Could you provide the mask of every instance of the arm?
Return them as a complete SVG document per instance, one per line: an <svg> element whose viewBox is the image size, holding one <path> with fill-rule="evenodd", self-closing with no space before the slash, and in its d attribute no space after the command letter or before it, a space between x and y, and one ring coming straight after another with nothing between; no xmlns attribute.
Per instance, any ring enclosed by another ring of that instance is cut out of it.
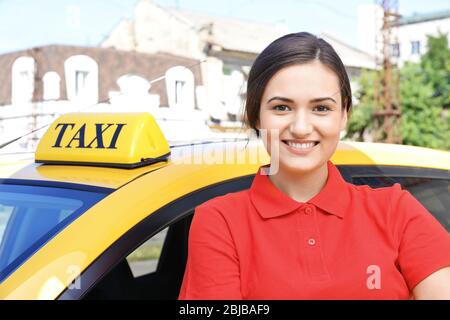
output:
<svg viewBox="0 0 450 320"><path fill-rule="evenodd" d="M398 260L399 266L403 276L415 299L450 299L450 235L444 228L425 207L407 191L402 191L397 203L396 209L393 213L399 218L399 236L400 242Z"/></svg>
<svg viewBox="0 0 450 320"><path fill-rule="evenodd" d="M415 299L420 300L450 300L450 267L445 267L433 273L419 283L413 290L413 294Z"/></svg>
<svg viewBox="0 0 450 320"><path fill-rule="evenodd" d="M188 254L187 263L179 298L185 300L202 299L206 300L213 299L217 300L222 299L242 299L241 290L239 261L234 243L229 226L224 217L218 209L206 203L196 208L193 220L189 231Z"/></svg>

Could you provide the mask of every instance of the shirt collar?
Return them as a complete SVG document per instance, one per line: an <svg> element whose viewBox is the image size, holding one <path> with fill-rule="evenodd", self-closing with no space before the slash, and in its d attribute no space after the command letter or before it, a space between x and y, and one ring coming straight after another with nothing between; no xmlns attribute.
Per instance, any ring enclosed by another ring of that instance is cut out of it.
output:
<svg viewBox="0 0 450 320"><path fill-rule="evenodd" d="M272 218L288 214L306 204L297 201L280 191L270 180L267 175L261 175L261 167L255 177L250 189L250 198L257 210L263 218ZM312 204L333 215L343 218L349 206L351 198L349 188L346 182L342 177L339 171L331 161L327 162L328 173L327 182L320 192L305 203Z"/></svg>

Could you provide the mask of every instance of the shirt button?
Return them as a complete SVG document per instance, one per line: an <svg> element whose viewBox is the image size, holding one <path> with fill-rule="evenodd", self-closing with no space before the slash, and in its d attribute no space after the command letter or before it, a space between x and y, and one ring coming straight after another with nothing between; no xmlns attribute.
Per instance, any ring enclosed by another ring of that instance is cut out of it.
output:
<svg viewBox="0 0 450 320"><path fill-rule="evenodd" d="M312 246L314 246L316 242L315 239L312 238L308 240L308 244Z"/></svg>
<svg viewBox="0 0 450 320"><path fill-rule="evenodd" d="M306 213L304 214L310 215L308 214L312 213L312 209L310 207L306 207L304 211Z"/></svg>

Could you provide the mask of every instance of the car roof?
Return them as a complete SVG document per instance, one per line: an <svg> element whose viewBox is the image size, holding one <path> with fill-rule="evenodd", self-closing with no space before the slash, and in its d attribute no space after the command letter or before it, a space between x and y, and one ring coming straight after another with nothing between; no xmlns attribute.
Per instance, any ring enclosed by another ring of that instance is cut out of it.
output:
<svg viewBox="0 0 450 320"><path fill-rule="evenodd" d="M185 159L192 157L196 150L202 148L203 152L213 152L216 158L224 159L225 154L230 147L235 147L237 152L241 154L249 154L257 152L261 154L265 153L262 143L256 142L248 144L245 140L235 142L198 142L193 144L181 146L172 146L172 159L133 169L114 168L94 166L70 165L39 164L34 162L34 153L18 154L0 155L0 179L26 180L71 183L116 189L143 175L167 166L171 166L177 163L186 163ZM390 144L360 142L340 141L334 154L331 159L335 165L374 165L418 167L450 170L450 152L420 147ZM266 154L257 160L260 165L268 163L270 158Z"/></svg>

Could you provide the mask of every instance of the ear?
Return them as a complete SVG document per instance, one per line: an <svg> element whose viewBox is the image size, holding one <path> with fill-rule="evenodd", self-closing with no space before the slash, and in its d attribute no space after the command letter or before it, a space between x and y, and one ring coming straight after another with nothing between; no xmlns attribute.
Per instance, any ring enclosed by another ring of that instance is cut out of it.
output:
<svg viewBox="0 0 450 320"><path fill-rule="evenodd" d="M346 108L345 110L344 108L342 117L341 121L341 125L340 129L341 131L345 129L347 124L348 118L348 114Z"/></svg>

